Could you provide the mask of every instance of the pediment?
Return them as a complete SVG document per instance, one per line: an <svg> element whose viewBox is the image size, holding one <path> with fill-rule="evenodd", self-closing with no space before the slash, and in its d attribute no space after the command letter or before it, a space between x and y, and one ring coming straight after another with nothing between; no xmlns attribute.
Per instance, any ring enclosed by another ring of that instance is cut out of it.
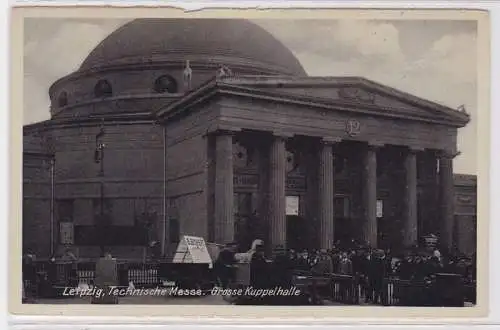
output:
<svg viewBox="0 0 500 330"><path fill-rule="evenodd" d="M267 80L260 78L256 81L239 78L232 80L229 84L255 89L264 93L269 93L283 97L289 97L293 99L319 103L333 106L338 105L373 111L376 115L393 114L406 115L410 118L418 118L448 122L453 125L464 126L469 120L469 116L464 112L441 105L363 78L314 77L297 79L293 78L277 78L267 77Z"/></svg>

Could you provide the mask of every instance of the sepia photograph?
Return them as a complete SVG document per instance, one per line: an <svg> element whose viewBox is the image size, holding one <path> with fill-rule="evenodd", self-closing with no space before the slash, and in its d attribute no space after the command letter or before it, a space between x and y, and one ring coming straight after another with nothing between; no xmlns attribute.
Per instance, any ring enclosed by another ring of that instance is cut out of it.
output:
<svg viewBox="0 0 500 330"><path fill-rule="evenodd" d="M464 310L477 308L479 276L478 222L489 220L478 216L480 161L489 158L480 152L479 118L487 121L488 109L479 105L479 23L487 14L445 16L347 15L288 17L174 15L107 15L95 8L96 15L27 15L20 19L20 79L22 123L22 180L18 216L20 275L19 297L23 305L239 305L347 307L459 307Z"/></svg>

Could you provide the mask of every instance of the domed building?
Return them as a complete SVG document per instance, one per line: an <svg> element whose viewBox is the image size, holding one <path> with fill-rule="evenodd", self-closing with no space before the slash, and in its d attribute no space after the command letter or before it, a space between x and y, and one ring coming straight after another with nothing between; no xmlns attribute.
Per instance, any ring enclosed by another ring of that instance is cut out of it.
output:
<svg viewBox="0 0 500 330"><path fill-rule="evenodd" d="M183 235L199 236L210 242L225 243L236 240L245 251L254 238L263 238L268 246L284 245L295 248L330 248L338 238L351 237L374 246L406 246L414 244L425 233L437 233L448 248L453 245L456 229L452 159L456 153L457 130L470 120L466 114L359 77L309 77L291 51L265 30L250 21L233 19L136 19L117 29L93 49L77 71L56 81L49 90L51 119L24 127L23 247L44 256L69 247L74 248L81 257L96 257L104 248L117 257L141 258L152 241L159 242L163 256L168 254Z"/></svg>

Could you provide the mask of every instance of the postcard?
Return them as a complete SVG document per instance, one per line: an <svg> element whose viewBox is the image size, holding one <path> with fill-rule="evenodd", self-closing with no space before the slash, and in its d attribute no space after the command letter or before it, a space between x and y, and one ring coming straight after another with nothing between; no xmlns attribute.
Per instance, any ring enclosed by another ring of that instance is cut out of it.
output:
<svg viewBox="0 0 500 330"><path fill-rule="evenodd" d="M18 314L164 316L167 304L169 316L212 317L327 318L340 317L456 318L486 316L488 284L489 44L489 17L487 12L442 10L206 10L191 13L171 8L19 7L12 10L11 204L11 313Z"/></svg>

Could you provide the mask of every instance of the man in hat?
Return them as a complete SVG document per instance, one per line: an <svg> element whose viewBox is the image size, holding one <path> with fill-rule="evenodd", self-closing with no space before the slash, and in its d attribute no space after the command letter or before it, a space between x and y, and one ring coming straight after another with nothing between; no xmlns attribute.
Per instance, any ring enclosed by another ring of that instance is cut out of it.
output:
<svg viewBox="0 0 500 330"><path fill-rule="evenodd" d="M264 255L265 250L263 245L257 245L255 253L252 256L250 264L250 285L255 288L265 288L268 286L269 282L268 278L269 274L269 267Z"/></svg>
<svg viewBox="0 0 500 330"><path fill-rule="evenodd" d="M292 279L291 275L293 266L292 262L287 254L286 249L282 246L277 246L273 251L273 259L272 270L273 268L272 274L275 281L273 281L275 285L283 287L290 287Z"/></svg>
<svg viewBox="0 0 500 330"><path fill-rule="evenodd" d="M326 249L322 249L319 253L319 258L316 264L312 267L312 272L317 275L321 275L330 274L334 272L332 259L331 258L328 253Z"/></svg>
<svg viewBox="0 0 500 330"><path fill-rule="evenodd" d="M372 254L370 262L370 269L369 280L370 284L371 294L374 303L378 303L379 297L382 304L383 292L383 282L386 275L386 271L385 252L382 250L375 250Z"/></svg>
<svg viewBox="0 0 500 330"><path fill-rule="evenodd" d="M235 281L235 274L234 267L236 263L236 259L235 256L237 247L237 243L231 242L233 243L229 243L221 250L215 263L215 269L218 275L220 283L223 288L227 288L230 282Z"/></svg>

